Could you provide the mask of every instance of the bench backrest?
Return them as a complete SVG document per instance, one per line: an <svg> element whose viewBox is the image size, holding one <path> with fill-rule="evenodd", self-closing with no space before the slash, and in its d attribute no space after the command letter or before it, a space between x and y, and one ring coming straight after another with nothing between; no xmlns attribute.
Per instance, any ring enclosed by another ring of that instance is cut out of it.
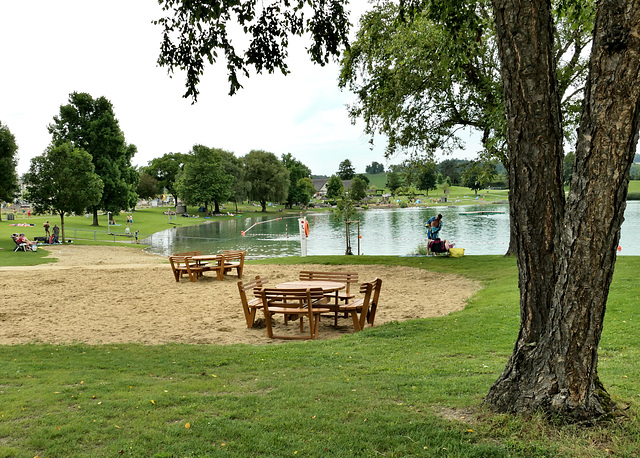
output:
<svg viewBox="0 0 640 458"><path fill-rule="evenodd" d="M350 289L350 283L358 283L358 274L354 272L334 272L312 271L301 271L299 275L299 280L304 281L311 281L315 280L322 281L333 281L347 284L344 292L349 293Z"/></svg>
<svg viewBox="0 0 640 458"><path fill-rule="evenodd" d="M262 299L265 312L269 314L269 306L274 306L284 308L300 308L305 306L312 312L314 302L322 299L324 295L322 288L281 289L277 288L268 288L264 287L256 291Z"/></svg>
<svg viewBox="0 0 640 458"><path fill-rule="evenodd" d="M225 256L225 260L229 261L230 260L238 260L243 261L246 254L246 251L240 250L223 250L223 255Z"/></svg>
<svg viewBox="0 0 640 458"><path fill-rule="evenodd" d="M268 281L268 277L264 277L256 276L254 279L246 282L240 281L237 283L244 313L248 328L253 327L256 312L254 303L250 309L249 299L247 296L247 291L255 290L257 291L265 285Z"/></svg>
<svg viewBox="0 0 640 458"><path fill-rule="evenodd" d="M202 255L202 252L200 251L188 251L190 252L174 253L173 256L178 257L182 257L197 256Z"/></svg>

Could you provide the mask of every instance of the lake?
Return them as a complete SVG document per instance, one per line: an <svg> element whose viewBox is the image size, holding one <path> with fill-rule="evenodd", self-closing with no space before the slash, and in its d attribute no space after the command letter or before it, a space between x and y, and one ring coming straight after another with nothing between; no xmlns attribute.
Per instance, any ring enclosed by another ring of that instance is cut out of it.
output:
<svg viewBox="0 0 640 458"><path fill-rule="evenodd" d="M480 205L395 209L372 209L360 212L356 219L360 221L360 255L408 255L416 252L418 246L426 242L426 230L424 226L427 220L438 213L443 213L443 226L440 237L456 243L456 247L465 248L465 255L504 254L508 248L509 238L509 218L507 205ZM171 229L157 233L143 241L151 246L147 250L164 256L175 252L199 250L206 252L215 252L225 249L242 249L247 251L247 257L252 259L288 256L299 256L301 252L297 217L278 217L278 213L257 214L228 221L215 221L214 217L201 225ZM344 255L346 246L346 231L344 222L334 220L330 212L317 213L307 213L310 229L307 247L307 255ZM640 239L636 236L640 230L640 201L629 201L627 205L620 243L620 255L640 255ZM358 254L358 228L356 223L351 225L351 242L353 254Z"/></svg>

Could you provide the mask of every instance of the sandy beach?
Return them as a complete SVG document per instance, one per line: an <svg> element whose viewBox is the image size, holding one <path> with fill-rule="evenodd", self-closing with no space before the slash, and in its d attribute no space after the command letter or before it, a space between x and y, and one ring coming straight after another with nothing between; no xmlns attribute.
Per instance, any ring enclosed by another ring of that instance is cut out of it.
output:
<svg viewBox="0 0 640 458"><path fill-rule="evenodd" d="M58 262L32 267L0 267L0 285L2 292L0 303L0 344L21 344L33 342L61 344L80 343L92 344L137 342L147 344L179 343L200 344L229 344L233 343L266 344L283 342L267 338L262 316L254 329L247 328L240 302L237 286L238 279L233 273L219 282L211 272L197 282L175 281L167 258L148 254L138 249L119 247L61 245L43 248ZM478 284L462 277L405 267L363 266L323 266L308 264L288 266L256 265L246 264L243 279L250 279L256 275L269 276L269 285L297 279L299 270L333 270L357 272L362 282L379 276L383 281L380 303L376 317L376 326L389 322L444 315L463 308L467 299L479 289ZM333 327L333 318L322 318L319 331L320 339L327 339L354 332L350 319L341 319L337 327ZM286 326L277 318L277 332L299 333L297 321ZM30 253L14 253L21 256Z"/></svg>

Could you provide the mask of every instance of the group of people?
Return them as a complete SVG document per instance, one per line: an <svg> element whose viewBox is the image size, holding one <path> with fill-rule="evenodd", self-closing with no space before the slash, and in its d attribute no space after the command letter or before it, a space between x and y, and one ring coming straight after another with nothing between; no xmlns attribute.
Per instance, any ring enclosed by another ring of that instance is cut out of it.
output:
<svg viewBox="0 0 640 458"><path fill-rule="evenodd" d="M440 239L440 231L443 225L442 220L442 214L438 214L438 215L430 218L425 225L427 228L428 242L428 248L430 252L437 253L446 253L455 245L445 240Z"/></svg>
<svg viewBox="0 0 640 458"><path fill-rule="evenodd" d="M43 225L45 232L44 242L48 244L55 244L59 243L59 233L60 229L55 223L52 229L48 220ZM32 251L36 251L38 242L35 240L30 240L26 237L24 233L18 234L12 234L12 237L17 244L20 245L24 244L28 250ZM35 238L42 241L44 238L38 237Z"/></svg>

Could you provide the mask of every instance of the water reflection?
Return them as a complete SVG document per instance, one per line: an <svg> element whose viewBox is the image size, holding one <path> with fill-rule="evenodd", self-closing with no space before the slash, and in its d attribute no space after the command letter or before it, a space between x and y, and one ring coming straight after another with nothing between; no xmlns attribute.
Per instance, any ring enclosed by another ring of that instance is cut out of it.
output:
<svg viewBox="0 0 640 458"><path fill-rule="evenodd" d="M416 252L418 245L426 241L425 222L438 213L443 213L443 227L440 237L455 242L457 247L465 248L466 255L504 254L508 248L509 238L509 218L507 205L495 206L479 206L391 209L373 209L359 213L360 227L360 253L367 255L405 255ZM211 220L202 225L171 229L155 234L144 242L150 244L150 251L164 255L183 251L200 250L204 252L214 252L226 249L245 249L250 258L264 258L300 255L300 247L297 217L278 218L274 213L267 216L253 216L226 221ZM307 214L310 227L307 249L308 255L343 255L346 247L344 223L333 218L330 212ZM640 202L628 202L620 243L622 248L621 255L640 255L640 242L635 235L640 229ZM352 251L357 255L357 224L352 224L351 229ZM496 213L472 213L490 210Z"/></svg>

